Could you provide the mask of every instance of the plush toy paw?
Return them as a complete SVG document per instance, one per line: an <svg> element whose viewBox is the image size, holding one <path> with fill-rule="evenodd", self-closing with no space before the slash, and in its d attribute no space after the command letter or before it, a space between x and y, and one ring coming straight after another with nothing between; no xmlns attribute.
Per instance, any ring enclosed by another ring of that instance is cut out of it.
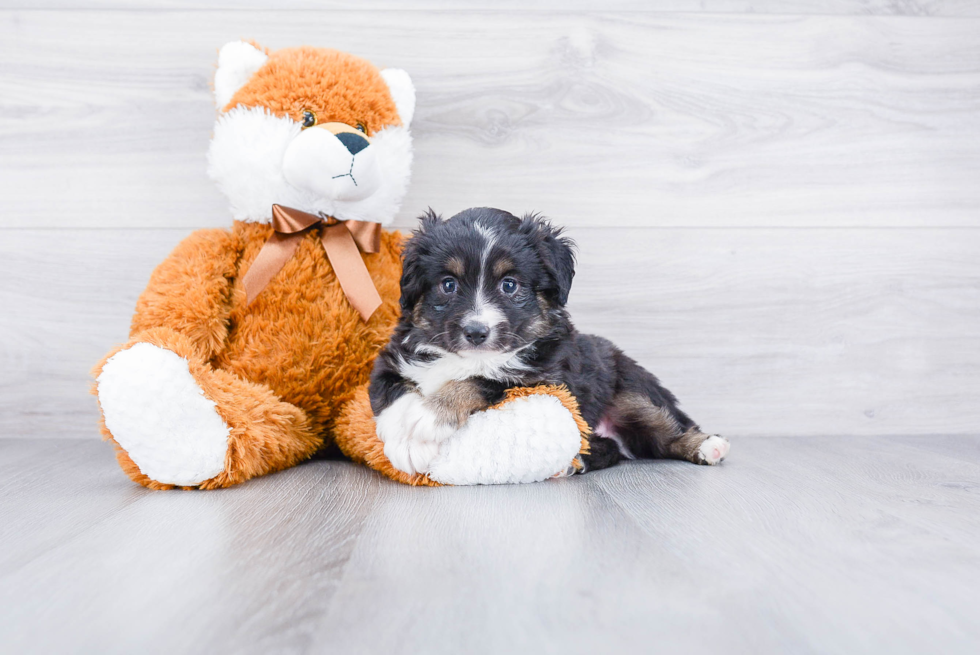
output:
<svg viewBox="0 0 980 655"><path fill-rule="evenodd" d="M554 395L536 394L511 399L492 409L476 413L442 445L438 457L431 462L428 472L431 478L440 482L455 485L521 483L533 482L566 475L575 467L574 461L582 448L582 431L571 411Z"/></svg>
<svg viewBox="0 0 980 655"><path fill-rule="evenodd" d="M169 350L147 343L138 343L108 359L97 379L97 393L106 425L115 441L122 447L144 475L159 483L187 486L197 485L216 476L224 471L230 428L215 409L215 403L206 397L190 372L187 360Z"/></svg>

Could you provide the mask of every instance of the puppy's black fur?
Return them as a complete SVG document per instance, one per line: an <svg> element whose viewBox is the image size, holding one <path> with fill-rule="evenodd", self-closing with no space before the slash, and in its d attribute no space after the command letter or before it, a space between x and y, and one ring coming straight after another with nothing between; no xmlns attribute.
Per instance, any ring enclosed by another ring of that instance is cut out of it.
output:
<svg viewBox="0 0 980 655"><path fill-rule="evenodd" d="M402 315L391 340L375 362L370 389L371 407L377 416L405 393L423 393L427 399L437 396L431 379L423 380L417 371L443 366L457 382L461 371L469 370L466 411L476 411L499 401L508 387L547 384L565 384L579 402L582 416L593 430L589 455L584 458L585 470L609 467L624 457L675 458L701 463L716 463L720 457L709 458L699 449L707 437L677 405L677 399L653 376L606 339L577 332L565 309L574 274L573 243L557 228L534 214L521 218L494 208L467 209L445 222L430 211L403 250ZM460 398L457 388L445 397Z"/></svg>

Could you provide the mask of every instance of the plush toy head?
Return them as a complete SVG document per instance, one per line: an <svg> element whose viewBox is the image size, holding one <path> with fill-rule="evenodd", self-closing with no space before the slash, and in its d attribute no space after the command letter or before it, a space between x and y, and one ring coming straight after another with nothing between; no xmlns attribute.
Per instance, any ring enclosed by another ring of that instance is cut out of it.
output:
<svg viewBox="0 0 980 655"><path fill-rule="evenodd" d="M400 69L379 70L363 59L336 50L308 47L284 49L271 53L239 40L221 47L214 83L215 97L219 112L208 155L210 176L230 201L234 218L247 221L269 221L273 204L284 205L314 214L386 224L392 222L407 189L412 159L411 139L408 128L415 107L415 93L410 77Z"/></svg>

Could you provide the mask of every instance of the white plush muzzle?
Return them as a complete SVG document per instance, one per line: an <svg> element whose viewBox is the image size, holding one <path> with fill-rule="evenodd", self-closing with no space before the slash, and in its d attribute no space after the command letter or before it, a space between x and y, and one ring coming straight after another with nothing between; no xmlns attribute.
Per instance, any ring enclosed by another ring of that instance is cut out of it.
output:
<svg viewBox="0 0 980 655"><path fill-rule="evenodd" d="M386 225L393 221L409 183L412 158L411 136L405 126L390 126L370 137L370 145L352 154L339 139L326 129L316 127L302 130L299 124L289 118L275 116L262 108L236 107L218 116L208 155L208 174L229 199L233 215L237 220L266 222L271 219L271 206L277 204L341 219L377 222Z"/></svg>
<svg viewBox="0 0 980 655"><path fill-rule="evenodd" d="M352 154L338 136L325 129L311 128L302 132L289 143L283 158L283 175L290 184L318 195L341 201L360 201L378 191L382 182L382 174L375 148L371 144Z"/></svg>

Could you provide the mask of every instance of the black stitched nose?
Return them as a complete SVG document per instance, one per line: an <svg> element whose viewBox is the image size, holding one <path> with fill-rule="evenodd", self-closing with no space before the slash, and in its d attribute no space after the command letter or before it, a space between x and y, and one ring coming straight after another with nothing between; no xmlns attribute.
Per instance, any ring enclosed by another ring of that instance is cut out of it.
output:
<svg viewBox="0 0 980 655"><path fill-rule="evenodd" d="M349 132L342 132L335 135L352 155L355 155L369 145L369 143L363 136Z"/></svg>
<svg viewBox="0 0 980 655"><path fill-rule="evenodd" d="M475 346L479 346L487 340L490 331L488 326L480 323L471 323L463 327L463 333L466 340Z"/></svg>

